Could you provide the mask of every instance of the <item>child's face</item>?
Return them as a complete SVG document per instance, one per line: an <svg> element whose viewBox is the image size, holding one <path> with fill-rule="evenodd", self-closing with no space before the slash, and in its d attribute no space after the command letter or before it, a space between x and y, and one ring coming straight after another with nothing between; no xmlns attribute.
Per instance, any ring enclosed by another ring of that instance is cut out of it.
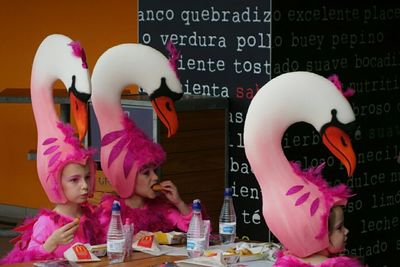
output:
<svg viewBox="0 0 400 267"><path fill-rule="evenodd" d="M157 183L158 181L158 177L153 166L145 166L138 174L137 176L135 190L135 194L141 197L146 198L153 199L158 195L151 188L152 185Z"/></svg>
<svg viewBox="0 0 400 267"><path fill-rule="evenodd" d="M82 165L74 163L70 163L65 166L62 173L61 180L63 191L65 196L69 202L80 204L86 202L88 198L88 191L90 179L90 173L88 165Z"/></svg>
<svg viewBox="0 0 400 267"><path fill-rule="evenodd" d="M329 219L330 228L329 231L329 238L330 244L328 249L331 254L337 254L344 251L349 230L344 226L344 215L343 210L340 206L336 206L332 208Z"/></svg>

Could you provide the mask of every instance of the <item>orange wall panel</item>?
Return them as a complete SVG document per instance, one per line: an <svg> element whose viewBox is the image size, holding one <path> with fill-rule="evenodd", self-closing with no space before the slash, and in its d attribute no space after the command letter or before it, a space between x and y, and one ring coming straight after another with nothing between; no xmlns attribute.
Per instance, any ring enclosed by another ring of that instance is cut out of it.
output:
<svg viewBox="0 0 400 267"><path fill-rule="evenodd" d="M33 1L17 0L2 0L0 6L0 60L0 90L7 88L29 88L31 67L34 55L41 41L48 35L55 33L64 34L75 40L79 40L84 47L86 51L89 68L92 69L97 59L105 50L120 43L137 42L137 0L119 0L115 1L103 0L37 0ZM0 104L0 204L8 204L33 208L46 207L51 207L37 177L36 170L36 162L27 160L27 151L36 148L36 129L30 104Z"/></svg>

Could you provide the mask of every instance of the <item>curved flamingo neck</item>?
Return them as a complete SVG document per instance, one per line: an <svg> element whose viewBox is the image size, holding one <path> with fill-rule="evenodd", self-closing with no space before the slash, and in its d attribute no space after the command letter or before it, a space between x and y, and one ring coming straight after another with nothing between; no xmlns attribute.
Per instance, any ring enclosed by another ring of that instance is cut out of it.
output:
<svg viewBox="0 0 400 267"><path fill-rule="evenodd" d="M121 94L125 86L121 85L111 85L107 80L113 79L108 76L112 76L110 72L119 70L109 70L99 77L101 77L93 87L94 88L91 99L93 104L93 108L95 112L98 122L102 138L106 133L112 131L119 130L123 128L123 110L121 106Z"/></svg>
<svg viewBox="0 0 400 267"><path fill-rule="evenodd" d="M33 111L37 127L38 134L40 137L43 132L44 131L48 132L52 129L56 128L55 125L60 121L55 109L52 91L53 89L53 84L57 79L53 77L50 77L43 72L37 69L37 66L34 66L32 71L31 88L31 98Z"/></svg>
<svg viewBox="0 0 400 267"><path fill-rule="evenodd" d="M259 129L255 129L254 135L247 137L253 140L258 140L258 142L254 142L253 146L257 149L252 150L253 154L251 157L251 161L255 164L252 164L252 169L257 179L261 178L269 183L274 183L272 182L277 180L273 177L279 177L292 175L294 174L291 166L284 154L281 144L281 140L285 129L276 129L269 131ZM262 133L263 138L259 138L258 134ZM268 124L265 122L261 123L262 124Z"/></svg>
<svg viewBox="0 0 400 267"><path fill-rule="evenodd" d="M133 85L137 85L147 90L150 88L150 91L156 89L160 84L160 79L150 79L152 86L145 81L154 66L149 67L148 60L145 53L134 52L142 46L137 47L131 44L123 44L106 51L98 60L93 71L92 78L92 84L93 90L91 100L92 98L93 107L99 124L101 135L102 136L111 131L122 129L123 111L121 105L121 95L123 90L128 86Z"/></svg>

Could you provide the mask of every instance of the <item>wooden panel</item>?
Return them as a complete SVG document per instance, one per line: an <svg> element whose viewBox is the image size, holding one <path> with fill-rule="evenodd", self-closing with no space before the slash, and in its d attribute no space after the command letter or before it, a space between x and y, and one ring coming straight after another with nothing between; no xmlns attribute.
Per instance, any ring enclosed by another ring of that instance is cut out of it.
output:
<svg viewBox="0 0 400 267"><path fill-rule="evenodd" d="M203 206L204 206L207 213L210 217L211 222L213 226L213 232L218 231L218 226L219 216L223 201L223 189L220 190L203 192L200 194L194 194L192 193L182 194L182 198L186 203L190 204L193 200L194 199L200 199Z"/></svg>
<svg viewBox="0 0 400 267"><path fill-rule="evenodd" d="M167 159L166 163L162 166L162 174L166 175L199 171L204 170L209 170L211 171L221 169L225 167L225 158L224 160L225 153L225 149L218 149L214 150L198 151L195 153L191 152L185 153L171 153L167 155Z"/></svg>
<svg viewBox="0 0 400 267"><path fill-rule="evenodd" d="M98 205L99 204L102 197L104 193L105 192L101 192L97 191L95 193L94 191L94 195L93 198L90 198L89 201L90 204Z"/></svg>
<svg viewBox="0 0 400 267"><path fill-rule="evenodd" d="M165 134L161 133L161 143L167 153L167 161L162 167L162 180L170 179L175 183L183 200L189 205L195 199L200 199L206 210L211 222L213 232L218 231L218 225L220 210L222 206L225 181L225 153L226 137L225 110L202 110L193 112L179 112L178 115L180 125L177 134L172 138L166 138ZM162 132L165 132L165 127L161 126Z"/></svg>
<svg viewBox="0 0 400 267"><path fill-rule="evenodd" d="M105 192L113 192L112 186L111 185L108 180L105 176L102 170L97 170L96 175L96 182L95 189L96 191Z"/></svg>
<svg viewBox="0 0 400 267"><path fill-rule="evenodd" d="M190 193L198 195L198 198L201 198L201 193L209 191L216 191L221 190L222 193L224 189L224 169L218 169L220 170L192 172L181 174L163 175L162 178L164 180L170 180L177 185L180 193L185 194Z"/></svg>
<svg viewBox="0 0 400 267"><path fill-rule="evenodd" d="M222 110L210 110L192 111L178 112L179 128L178 132L181 131L189 131L220 128L225 128L225 110L221 109ZM161 135L165 135L166 131L166 127L162 126L160 130L162 134Z"/></svg>
<svg viewBox="0 0 400 267"><path fill-rule="evenodd" d="M184 152L204 150L217 149L223 149L225 146L225 128L216 128L214 129L191 131L178 131L176 135L171 138L168 138L164 135L161 136L161 144L169 156L170 153L179 152Z"/></svg>

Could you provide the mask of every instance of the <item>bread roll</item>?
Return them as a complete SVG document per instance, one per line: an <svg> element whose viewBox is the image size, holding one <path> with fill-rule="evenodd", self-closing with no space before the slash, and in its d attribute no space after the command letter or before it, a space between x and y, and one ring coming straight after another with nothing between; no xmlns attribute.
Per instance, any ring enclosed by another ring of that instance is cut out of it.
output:
<svg viewBox="0 0 400 267"><path fill-rule="evenodd" d="M153 191L159 192L162 191L162 186L161 185L157 183L158 184L155 184L151 187Z"/></svg>

